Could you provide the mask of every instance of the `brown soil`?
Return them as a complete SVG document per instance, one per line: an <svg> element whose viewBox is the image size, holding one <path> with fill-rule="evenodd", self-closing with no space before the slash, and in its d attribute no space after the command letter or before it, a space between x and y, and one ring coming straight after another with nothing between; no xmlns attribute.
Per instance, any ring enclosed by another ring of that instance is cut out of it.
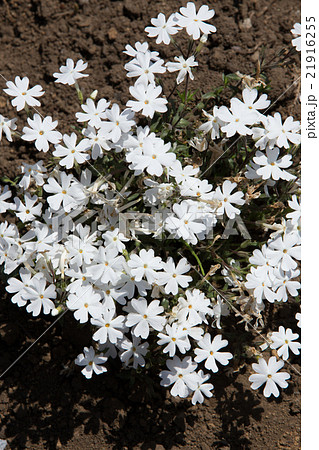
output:
<svg viewBox="0 0 319 450"><path fill-rule="evenodd" d="M115 362L106 375L87 381L71 363L90 340L85 328L75 330L71 316L55 324L7 373L0 382L0 438L8 440L10 448L23 449L172 449L300 449L300 381L295 372L291 371L291 384L278 399L265 399L260 391L251 391L248 379L250 367L245 365L236 372L222 371L213 379L214 396L202 405L192 406L189 401L174 399L158 385L153 373L136 380L121 372ZM159 12L172 13L187 1L107 0L49 1L41 0L3 0L0 4L0 21L1 75L9 81L17 75L28 76L32 85L40 83L47 92L41 99L42 113L59 119L61 131L70 132L70 115L79 110L72 88L54 84L52 75L68 57L86 60L89 64L87 71L91 76L80 82L86 96L97 88L100 96L124 105L127 101L129 81L122 64L128 60L122 53L126 44L148 40L143 30ZM205 3L216 10L213 22L218 30L202 53L194 87L216 87L222 83L221 74L239 71L246 74L253 72L262 46L266 45L266 59L270 60L283 47L290 48L292 38L290 30L300 18L300 2L296 0L280 0L265 2L258 0L210 0ZM11 303L3 292L0 319L0 367L3 371L44 332L54 320L35 319ZM270 97L273 101L285 92L272 110L299 118L300 114L296 85L285 91L298 76L297 69L278 67L266 72L272 83ZM1 143L0 176L15 177L20 171L19 164L43 158L31 145L8 145L4 139ZM267 314L267 327L274 329L283 323L296 331L294 316L298 308L287 303L278 310ZM12 118L14 114L7 96L0 94L0 113ZM175 52L162 45L160 50L164 59L173 56ZM244 21L251 18L252 27L245 30ZM298 368L301 360L297 358L291 362ZM5 87L5 80L0 78L0 89Z"/></svg>

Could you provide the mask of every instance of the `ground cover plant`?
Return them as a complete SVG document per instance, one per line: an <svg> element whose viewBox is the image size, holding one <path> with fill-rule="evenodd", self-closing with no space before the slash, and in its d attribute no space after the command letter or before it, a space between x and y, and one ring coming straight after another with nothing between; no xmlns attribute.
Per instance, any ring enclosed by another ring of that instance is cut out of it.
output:
<svg viewBox="0 0 319 450"><path fill-rule="evenodd" d="M268 308L298 303L300 246L299 165L300 123L291 116L283 117L274 108L269 115L271 83L264 72L265 62L260 59L252 76L238 72L223 75L221 84L210 90L192 89L192 82L200 68L201 51L217 31L213 24L214 10L205 5L198 8L191 2L166 18L161 12L144 31L159 44L173 45L177 54L173 60L165 62L145 41L128 44L124 52L128 57L124 67L132 81L129 100L122 109L113 99L99 98L94 85L87 96L81 86L81 79L87 77L85 61L68 59L53 75L55 82L73 86L79 105L69 134L59 132L56 117L42 116L38 108L44 92L40 84L30 88L28 77L7 80L5 91L17 111L26 110L27 123L18 129L15 118L1 117L3 134L8 140L19 139L33 143L37 150L51 155L45 162L23 164L21 177L7 180L1 194L1 212L16 215L15 223L3 222L1 237L3 270L8 279L6 290L14 295L10 299L35 317L43 313L60 317L71 311L80 328L91 323L91 337L74 361L87 379L106 372L112 358L119 358L125 368L121 372L128 383L146 373L154 384L156 378L174 397L187 398L195 405L214 395L218 372L252 363L249 379L252 390L261 388L265 397L278 397L281 389L287 388L290 374L281 370L292 355L299 355L298 335L283 322L274 330L265 329L263 317ZM292 47L288 54L278 55L280 64L289 63ZM232 93L225 102L225 90Z"/></svg>

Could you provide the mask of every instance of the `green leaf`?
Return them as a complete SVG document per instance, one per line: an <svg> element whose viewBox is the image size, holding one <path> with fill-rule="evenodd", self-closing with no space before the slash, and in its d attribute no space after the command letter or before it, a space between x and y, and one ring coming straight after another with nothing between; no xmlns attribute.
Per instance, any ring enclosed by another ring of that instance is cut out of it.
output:
<svg viewBox="0 0 319 450"><path fill-rule="evenodd" d="M202 99L207 100L205 99L215 98L216 96L216 90L213 92L209 92L203 95L202 98Z"/></svg>
<svg viewBox="0 0 319 450"><path fill-rule="evenodd" d="M136 199L137 197L138 199L139 193L134 193L136 194L133 194L127 198L128 203L129 202Z"/></svg>
<svg viewBox="0 0 319 450"><path fill-rule="evenodd" d="M150 129L151 132L155 132L156 131L159 124L161 120L161 116L159 116L157 120L155 122L151 124Z"/></svg>
<svg viewBox="0 0 319 450"><path fill-rule="evenodd" d="M238 80L236 81L240 80L240 77L235 73L230 73L232 74L228 74L227 77L228 79L233 80Z"/></svg>
<svg viewBox="0 0 319 450"><path fill-rule="evenodd" d="M187 127L190 123L189 121L185 119L181 119L179 122L179 127L183 128Z"/></svg>

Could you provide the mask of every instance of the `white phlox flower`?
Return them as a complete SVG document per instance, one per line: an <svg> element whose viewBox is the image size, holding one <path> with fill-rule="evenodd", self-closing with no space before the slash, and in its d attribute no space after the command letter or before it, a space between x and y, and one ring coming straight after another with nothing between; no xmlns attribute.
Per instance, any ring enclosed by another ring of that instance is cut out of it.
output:
<svg viewBox="0 0 319 450"><path fill-rule="evenodd" d="M123 133L128 133L135 124L135 121L133 120L134 114L132 110L126 108L121 114L118 104L114 103L111 109L106 110L105 114L107 121L104 121L101 126L101 131L106 139L110 140L114 143L117 143L120 139Z"/></svg>
<svg viewBox="0 0 319 450"><path fill-rule="evenodd" d="M295 211L292 212L287 214L286 217L287 219L291 219L293 225L294 224L298 223L298 222L301 216L301 206L299 202L298 204L298 200L296 195L293 195L291 200L289 201L288 202L289 207Z"/></svg>
<svg viewBox="0 0 319 450"><path fill-rule="evenodd" d="M158 333L159 340L156 342L160 345L167 345L163 349L163 353L168 353L170 357L174 356L177 348L183 355L191 348L191 344L187 338L187 332L181 326L174 322L172 325L167 324L165 328L166 334L162 333Z"/></svg>
<svg viewBox="0 0 319 450"><path fill-rule="evenodd" d="M109 151L111 148L111 142L106 139L105 132L101 128L97 130L90 126L82 130L82 133L85 137L81 142L87 149L91 149L91 156L94 161L98 158L103 157L104 153L103 150Z"/></svg>
<svg viewBox="0 0 319 450"><path fill-rule="evenodd" d="M92 378L93 373L98 375L107 371L106 367L102 366L108 359L103 353L96 354L94 349L91 345L90 348L84 347L84 353L79 354L75 360L75 364L81 366L85 366L81 371L84 376L88 379Z"/></svg>
<svg viewBox="0 0 319 450"><path fill-rule="evenodd" d="M277 297L276 300L286 302L288 299L288 294L295 298L298 294L298 290L302 287L301 286L300 282L294 279L300 275L300 270L294 270L283 272L285 271L275 268L274 271L274 275L273 288L276 292Z"/></svg>
<svg viewBox="0 0 319 450"><path fill-rule="evenodd" d="M250 135L254 132L246 126L255 124L259 122L259 114L257 111L253 111L247 114L247 106L241 102L236 98L231 98L231 105L229 109L225 106L222 106L218 109L217 114L218 118L226 124L221 127L222 132L226 133L226 137L231 137L237 133L241 135Z"/></svg>
<svg viewBox="0 0 319 450"><path fill-rule="evenodd" d="M55 82L65 84L72 85L76 83L78 79L89 76L88 74L80 73L87 68L87 63L84 63L82 59L78 60L74 66L74 61L70 58L67 58L65 67L62 65L59 72L54 73L53 75L56 79Z"/></svg>
<svg viewBox="0 0 319 450"><path fill-rule="evenodd" d="M296 49L297 51L301 51L301 24L299 23L295 23L293 29L290 30L293 35L295 36L293 40L292 38L292 44Z"/></svg>
<svg viewBox="0 0 319 450"><path fill-rule="evenodd" d="M5 289L8 293L15 294L11 298L12 303L16 304L20 307L24 306L28 303L23 297L25 293L25 288L29 287L32 276L31 272L27 269L21 268L19 272L20 279L12 277L8 279L8 283Z"/></svg>
<svg viewBox="0 0 319 450"><path fill-rule="evenodd" d="M3 89L5 93L11 96L15 97L11 102L12 106L16 107L17 111L21 110L27 105L32 107L37 106L41 106L41 103L34 97L41 97L44 93L41 86L37 85L29 89L29 78L25 76L22 80L19 76L15 76L15 82L10 81L6 81L7 89Z"/></svg>
<svg viewBox="0 0 319 450"><path fill-rule="evenodd" d="M120 280L122 268L123 268L124 259L122 255L118 255L118 250L115 248L104 247L101 245L98 250L94 258L93 262L87 269L87 271L90 276L92 280L96 281L100 280L102 284L111 282L114 286Z"/></svg>
<svg viewBox="0 0 319 450"><path fill-rule="evenodd" d="M87 122L88 126L94 127L98 129L101 127L103 119L107 118L106 117L106 111L110 103L103 98L98 101L96 105L92 98L87 98L86 103L81 105L81 107L84 112L77 112L75 115L78 122Z"/></svg>
<svg viewBox="0 0 319 450"><path fill-rule="evenodd" d="M300 329L301 327L301 313L296 313L295 318L297 321L297 325Z"/></svg>
<svg viewBox="0 0 319 450"><path fill-rule="evenodd" d="M194 405L198 403L203 403L204 401L204 396L208 398L212 397L213 395L214 394L210 391L215 388L214 387L211 383L206 383L210 377L210 374L206 374L201 370L200 369L198 373L197 371L197 378L196 382L197 386L192 397L192 404Z"/></svg>
<svg viewBox="0 0 319 450"><path fill-rule="evenodd" d="M216 139L220 137L220 130L221 126L224 126L225 124L218 116L219 107L215 105L211 114L207 112L204 110L202 110L203 114L207 117L208 121L202 124L198 129L198 130L203 131L204 135L205 134L211 133L210 134L212 140Z"/></svg>
<svg viewBox="0 0 319 450"><path fill-rule="evenodd" d="M9 119L5 117L0 114L0 142L2 139L2 133L4 133L6 137L9 142L12 142L12 138L11 131L13 131L17 129L17 126L15 122L17 121L17 118Z"/></svg>
<svg viewBox="0 0 319 450"><path fill-rule="evenodd" d="M182 83L186 75L188 74L190 79L193 80L194 76L191 69L193 67L197 67L199 63L195 61L195 57L193 56L190 57L185 60L182 56L175 56L174 58L176 62L167 62L166 65L168 71L171 72L179 71L176 81L177 85L178 84Z"/></svg>
<svg viewBox="0 0 319 450"><path fill-rule="evenodd" d="M269 251L277 266L281 265L280 266L282 270L286 271L293 270L297 268L297 260L301 260L301 253L300 238L298 233L290 233L283 236L284 237L279 236L272 240L268 243Z"/></svg>
<svg viewBox="0 0 319 450"><path fill-rule="evenodd" d="M156 44L164 43L166 45L170 44L171 39L171 35L175 35L181 28L177 24L176 13L171 14L167 20L163 13L159 13L156 19L152 17L151 22L153 26L149 26L145 28L145 32L148 33L148 37L156 37Z"/></svg>
<svg viewBox="0 0 319 450"><path fill-rule="evenodd" d="M47 183L43 187L44 190L50 194L54 194L48 197L47 200L51 208L55 211L59 210L62 202L62 206L66 212L70 212L74 208L79 206L86 198L83 189L78 182L77 183L72 174L68 175L64 172L60 172L60 185L55 178L52 177L48 178Z"/></svg>
<svg viewBox="0 0 319 450"><path fill-rule="evenodd" d="M292 116L290 116L282 123L281 113L277 112L273 116L268 116L262 119L262 121L264 128L252 128L253 137L256 141L256 148L265 149L267 145L268 147L273 148L274 146L288 148L290 147L289 141L297 146L301 142L300 127L300 121L294 121Z"/></svg>
<svg viewBox="0 0 319 450"><path fill-rule="evenodd" d="M28 117L27 121L30 127L24 127L22 131L23 131L22 139L29 141L35 141L35 146L37 150L47 152L49 149L49 143L58 144L62 138L62 134L54 129L57 127L58 121L53 121L51 116L46 117L42 120L39 114L34 114L33 119L29 118Z"/></svg>
<svg viewBox="0 0 319 450"><path fill-rule="evenodd" d="M273 279L272 274L267 266L261 266L256 268L252 267L251 272L247 274L246 279L245 286L248 290L252 290L254 296L257 302L258 303L262 303L262 300L265 299L272 303L276 300L276 294L273 290Z"/></svg>
<svg viewBox="0 0 319 450"><path fill-rule="evenodd" d="M82 164L88 160L90 156L87 152L90 147L85 140L80 141L77 145L77 135L73 132L70 136L66 134L63 135L63 140L65 147L59 144L56 145L53 155L57 157L62 158L59 162L59 165L66 167L67 169L71 169L74 165L75 161L79 164Z"/></svg>
<svg viewBox="0 0 319 450"><path fill-rule="evenodd" d="M24 203L17 197L14 198L15 206L16 206L15 211L16 216L23 222L28 222L34 220L36 216L41 216L42 204L40 203L36 204L39 199L35 194L32 198L28 191L24 196Z"/></svg>
<svg viewBox="0 0 319 450"><path fill-rule="evenodd" d="M170 198L174 193L175 189L173 183L159 183L150 179L143 180L145 185L151 188L146 190L143 196L144 201L149 204L154 206L160 204L167 204Z"/></svg>
<svg viewBox="0 0 319 450"><path fill-rule="evenodd" d="M300 353L301 344L298 342L293 342L300 337L297 333L293 333L290 328L285 329L283 326L280 326L278 332L271 332L271 336L272 343L269 348L276 349L279 357L282 357L283 360L287 360L289 356L289 350L291 350L295 355L299 355Z"/></svg>
<svg viewBox="0 0 319 450"><path fill-rule="evenodd" d="M166 364L169 370L165 370L160 373L161 380L160 384L165 387L173 385L170 391L172 396L178 396L182 398L186 398L191 392L196 390L198 386L197 383L198 378L196 371L197 365L190 356L186 357L181 360L178 356L174 356L174 358L166 360Z"/></svg>
<svg viewBox="0 0 319 450"><path fill-rule="evenodd" d="M140 53L145 53L149 51L149 46L147 42L142 43L138 42L135 43L135 48L134 48L130 45L127 44L125 47L126 50L122 52L124 53L131 57L136 58L137 54ZM159 53L155 51L150 51L151 57L152 60L155 61L159 59Z"/></svg>
<svg viewBox="0 0 319 450"><path fill-rule="evenodd" d="M182 183L185 181L191 182L195 180L195 176L199 173L199 167L196 167L189 165L182 167L181 161L177 160L168 168L168 173L170 177L174 177L176 179L176 183Z"/></svg>
<svg viewBox="0 0 319 450"><path fill-rule="evenodd" d="M195 348L194 353L195 351L196 356L194 360L199 363L205 360L205 368L206 368L214 372L218 372L218 367L216 361L223 365L228 365L229 361L234 356L229 352L220 352L219 350L224 347L228 345L228 340L223 340L221 335L219 334L214 337L213 341L211 341L211 335L207 332L202 339L197 343L200 348Z"/></svg>
<svg viewBox="0 0 319 450"><path fill-rule="evenodd" d="M133 335L132 336L132 341L125 337L118 345L120 349L120 353L119 356L121 360L125 366L133 367L135 370L139 366L144 367L146 363L144 357L148 353L149 342L141 342L141 339Z"/></svg>
<svg viewBox="0 0 319 450"><path fill-rule="evenodd" d="M161 314L164 312L164 308L161 306L159 306L159 300L153 300L151 303L147 304L147 300L141 297L137 299L132 299L130 303L131 311L133 311L128 314L125 325L129 327L134 327L132 332L136 337L140 337L146 340L152 328L153 330L161 331L164 327L166 320Z"/></svg>
<svg viewBox="0 0 319 450"><path fill-rule="evenodd" d="M213 311L209 304L211 304L210 299L205 297L205 294L198 289L193 289L193 291L189 290L185 291L186 299L181 296L178 300L178 308L177 317L179 321L184 321L188 320L191 324L201 324L202 322L207 323L206 315L213 316Z"/></svg>
<svg viewBox="0 0 319 450"><path fill-rule="evenodd" d="M165 285L164 289L166 294L170 294L176 295L178 292L178 286L184 288L188 287L190 282L192 281L192 277L184 274L190 271L191 267L185 258L181 259L176 266L172 257L169 257L166 263L164 262L162 263L163 269L163 273L159 273L159 277L157 281L158 285Z"/></svg>
<svg viewBox="0 0 319 450"><path fill-rule="evenodd" d="M123 338L123 332L125 329L124 323L125 319L124 315L115 316L115 310L110 311L104 308L102 315L98 318L91 318L91 324L99 328L93 335L93 340L98 341L101 345L108 341L114 344L117 343L118 340Z"/></svg>
<svg viewBox="0 0 319 450"><path fill-rule="evenodd" d="M186 201L182 201L180 204L176 203L173 206L173 214L168 215L168 216L165 220L165 229L171 233L174 237L181 238L187 242L192 244L196 244L198 240L197 235L202 232L206 230L206 226L198 220L198 215L195 213L190 211L190 204Z"/></svg>
<svg viewBox="0 0 319 450"><path fill-rule="evenodd" d="M128 264L131 270L131 274L134 276L136 281L140 281L144 276L148 283L152 284L158 277L157 272L162 269L163 265L161 258L155 255L154 250L151 249L149 250L142 249L139 253L139 255L135 254L131 254L129 259Z"/></svg>
<svg viewBox="0 0 319 450"><path fill-rule="evenodd" d="M142 83L137 83L129 88L130 94L137 100L129 100L126 105L134 111L137 112L141 111L142 115L148 117L153 118L155 112L163 113L167 111L167 100L164 98L159 98L162 91L162 86L156 86L153 84L149 84L146 86Z"/></svg>
<svg viewBox="0 0 319 450"><path fill-rule="evenodd" d="M51 283L47 288L46 285L47 283L45 277L33 277L28 287L25 287L23 297L24 300L30 300L30 302L26 308L27 312L32 313L33 316L38 316L43 308L43 314L48 314L56 307L53 301L57 295L55 285Z"/></svg>
<svg viewBox="0 0 319 450"><path fill-rule="evenodd" d="M89 319L89 315L94 318L98 318L102 315L103 311L103 307L100 301L101 297L98 293L94 291L91 285L85 285L78 288L75 293L68 294L68 299L66 303L67 308L74 312L74 318L81 323L86 323Z"/></svg>
<svg viewBox="0 0 319 450"><path fill-rule="evenodd" d="M24 191L30 186L31 180L34 181L37 186L41 186L44 184L44 180L47 176L45 172L47 172L47 168L42 164L44 164L42 160L31 165L26 163L22 163L21 168L21 172L24 174L19 183L19 185Z"/></svg>
<svg viewBox="0 0 319 450"><path fill-rule="evenodd" d="M265 180L271 178L277 181L277 180L282 179L288 181L295 179L295 176L285 170L284 170L292 165L293 161L291 161L292 155L284 155L282 158L278 159L280 151L277 147L270 149L268 146L266 149L266 155L259 151L257 151L256 155L253 159L254 162L260 166L255 172Z"/></svg>
<svg viewBox="0 0 319 450"><path fill-rule="evenodd" d="M263 393L264 397L269 397L273 395L278 398L279 392L277 385L283 388L287 388L288 384L286 380L290 378L289 374L285 372L278 372L284 365L284 361L277 361L275 355L269 358L268 362L265 361L265 359L261 358L258 363L253 363L252 367L256 374L251 374L248 381L252 382L251 389L257 389L266 383Z"/></svg>
<svg viewBox="0 0 319 450"><path fill-rule="evenodd" d="M150 51L146 51L145 53L138 52L133 60L125 64L124 68L127 70L127 77L138 77L135 83L143 83L145 86L149 83L155 83L155 74L167 72L165 66L163 66L164 60L158 59L154 62Z"/></svg>
<svg viewBox="0 0 319 450"><path fill-rule="evenodd" d="M14 209L16 208L16 204L14 203L9 203L7 200L12 197L12 193L8 186L6 184L4 187L0 186L0 212L1 214L6 212L9 209Z"/></svg>
<svg viewBox="0 0 319 450"><path fill-rule="evenodd" d="M237 183L233 183L228 180L225 180L222 186L222 189L218 186L215 193L214 198L216 200L219 202L219 206L216 212L218 215L222 215L225 213L230 219L234 219L236 214L240 214L240 210L233 205L233 203L237 205L242 205L245 203L244 196L243 192L239 191L232 194L230 193L237 187Z"/></svg>
<svg viewBox="0 0 319 450"><path fill-rule="evenodd" d="M187 33L195 40L199 39L201 33L208 35L212 33L216 32L216 27L204 22L210 19L215 15L215 11L212 8L210 11L208 5L202 5L196 13L196 5L192 2L188 2L186 7L180 7L180 13L176 13L177 23L178 26L185 28Z"/></svg>
<svg viewBox="0 0 319 450"><path fill-rule="evenodd" d="M257 114L261 119L263 115L259 113L259 110L263 110L267 108L268 108L271 103L271 101L267 99L267 94L262 94L256 101L258 94L258 93L257 89L253 89L245 88L242 92L243 101L243 106L246 106L247 110L247 114L253 113L255 117L257 112Z"/></svg>
<svg viewBox="0 0 319 450"><path fill-rule="evenodd" d="M229 309L227 305L222 299L220 295L217 295L217 299L216 303L213 307L213 314L214 320L213 325L214 325L219 329L221 329L220 321L222 316L228 316L230 313Z"/></svg>

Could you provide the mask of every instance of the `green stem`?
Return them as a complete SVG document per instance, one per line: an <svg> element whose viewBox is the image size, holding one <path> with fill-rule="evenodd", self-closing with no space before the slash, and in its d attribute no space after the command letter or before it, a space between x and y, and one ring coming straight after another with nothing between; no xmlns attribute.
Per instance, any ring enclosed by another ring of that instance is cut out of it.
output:
<svg viewBox="0 0 319 450"><path fill-rule="evenodd" d="M26 112L28 118L31 118L31 112L27 104L25 104L24 109Z"/></svg>
<svg viewBox="0 0 319 450"><path fill-rule="evenodd" d="M205 275L206 275L201 262L199 258L193 249L188 243L184 241L184 242L186 246L197 261L200 268L200 270L203 276L205 277Z"/></svg>
<svg viewBox="0 0 319 450"><path fill-rule="evenodd" d="M77 82L75 82L75 87L78 97L79 100L82 105L83 103L83 95L82 91L81 91L79 86Z"/></svg>

